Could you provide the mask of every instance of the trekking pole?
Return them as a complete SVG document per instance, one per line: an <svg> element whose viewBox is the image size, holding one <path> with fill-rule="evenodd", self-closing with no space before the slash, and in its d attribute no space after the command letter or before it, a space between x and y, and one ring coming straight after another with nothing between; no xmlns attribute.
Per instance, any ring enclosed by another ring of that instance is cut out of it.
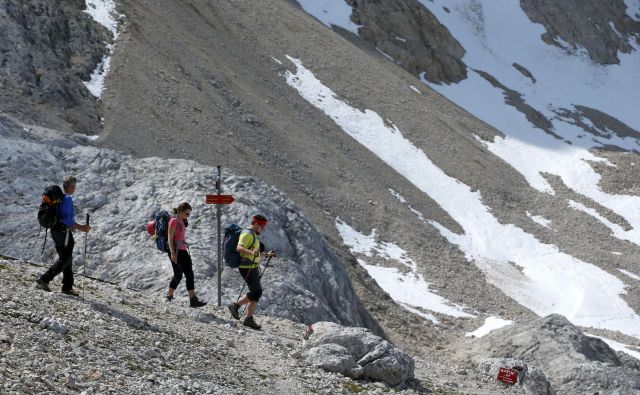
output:
<svg viewBox="0 0 640 395"><path fill-rule="evenodd" d="M270 261L272 257L271 254L268 258L264 268L260 273L259 279L261 279L264 273L267 269L269 265Z"/></svg>
<svg viewBox="0 0 640 395"><path fill-rule="evenodd" d="M82 299L85 300L85 289L86 267L86 260L87 246L88 232L89 231L85 232L84 250L83 257L83 269L82 290ZM88 213L86 215L86 224L88 227L89 223L90 217Z"/></svg>

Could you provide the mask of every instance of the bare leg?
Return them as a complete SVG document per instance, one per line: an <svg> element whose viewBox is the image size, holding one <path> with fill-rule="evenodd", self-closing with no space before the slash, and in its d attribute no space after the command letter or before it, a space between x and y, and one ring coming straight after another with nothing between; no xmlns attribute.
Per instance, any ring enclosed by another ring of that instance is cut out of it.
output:
<svg viewBox="0 0 640 395"><path fill-rule="evenodd" d="M247 312L247 316L248 318L253 317L254 312L257 306L257 302L253 301L250 301L248 305Z"/></svg>
<svg viewBox="0 0 640 395"><path fill-rule="evenodd" d="M236 302L238 305L242 305L247 304L251 302L249 298L246 295L244 296Z"/></svg>

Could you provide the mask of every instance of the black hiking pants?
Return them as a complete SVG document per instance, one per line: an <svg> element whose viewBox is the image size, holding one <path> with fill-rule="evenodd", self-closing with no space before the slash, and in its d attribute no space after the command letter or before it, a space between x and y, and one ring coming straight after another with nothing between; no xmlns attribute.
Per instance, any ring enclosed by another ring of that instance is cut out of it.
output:
<svg viewBox="0 0 640 395"><path fill-rule="evenodd" d="M61 230L60 229L56 230L52 229L51 234L58 256L58 260L41 276L41 280L48 283L54 279L58 274L63 273L62 284L62 290L71 290L73 286L74 280L72 264L72 258L74 246L74 239L71 231ZM65 246L65 240L67 237L68 233L68 238Z"/></svg>
<svg viewBox="0 0 640 395"><path fill-rule="evenodd" d="M186 278L186 284L187 290L195 290L194 281L194 275L192 266L192 262L188 251L184 250L177 250L177 256L176 263L171 262L174 275L169 285L170 289L176 289L180 282L184 274Z"/></svg>
<svg viewBox="0 0 640 395"><path fill-rule="evenodd" d="M250 291L246 294L249 300L256 302L258 302L261 297L263 290L261 286L260 277L260 273L259 268L247 269L249 268L239 268L239 272L245 281Z"/></svg>

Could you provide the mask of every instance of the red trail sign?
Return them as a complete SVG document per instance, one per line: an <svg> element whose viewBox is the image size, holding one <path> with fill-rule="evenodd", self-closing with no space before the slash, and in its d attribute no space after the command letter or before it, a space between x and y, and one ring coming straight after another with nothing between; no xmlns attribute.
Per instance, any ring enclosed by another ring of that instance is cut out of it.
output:
<svg viewBox="0 0 640 395"><path fill-rule="evenodd" d="M230 204L235 200L233 196L231 195L206 195L205 202L207 204Z"/></svg>

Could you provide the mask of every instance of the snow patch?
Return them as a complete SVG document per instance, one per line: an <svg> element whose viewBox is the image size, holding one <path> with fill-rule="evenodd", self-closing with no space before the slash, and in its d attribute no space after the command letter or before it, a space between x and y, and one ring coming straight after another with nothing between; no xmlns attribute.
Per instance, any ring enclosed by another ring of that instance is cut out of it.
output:
<svg viewBox="0 0 640 395"><path fill-rule="evenodd" d="M350 18L353 8L347 4L344 0L297 0L301 7L308 13L330 28L337 26L345 29L357 35L358 35L358 30L361 26L352 22Z"/></svg>
<svg viewBox="0 0 640 395"><path fill-rule="evenodd" d="M486 318L484 323L481 327L476 330L472 332L468 332L464 335L467 337L473 337L480 338L486 335L492 331L513 324L513 321L500 318L500 317L491 316Z"/></svg>
<svg viewBox="0 0 640 395"><path fill-rule="evenodd" d="M636 280L640 281L640 276L637 275L628 271L619 268L618 271L619 271L624 274L633 279Z"/></svg>
<svg viewBox="0 0 640 395"><path fill-rule="evenodd" d="M546 228L551 229L550 225L552 221L541 216L537 215L532 215L530 212L526 211L526 215L534 222Z"/></svg>
<svg viewBox="0 0 640 395"><path fill-rule="evenodd" d="M86 0L86 8L85 12L91 16L94 20L108 29L112 33L114 44L118 34L117 29L118 25L115 3L113 0ZM108 52L92 73L89 81L82 81L94 97L101 97L104 87L104 81L106 76L110 69L111 57L113 50L113 45L107 43Z"/></svg>
<svg viewBox="0 0 640 395"><path fill-rule="evenodd" d="M352 253L365 255L367 257L372 257L374 253L388 261L399 262L409 270L401 272L397 267L382 267L369 264L363 259L357 259L361 266L366 269L369 274L383 290L389 294L393 300L409 310L435 323L439 322L432 314L426 313L422 310L431 311L455 317L474 317L463 311L463 307L455 305L430 290L429 285L417 271L417 264L409 258L407 252L393 243L376 241L375 228L369 236L360 233L337 217L336 225L345 245L349 247Z"/></svg>
<svg viewBox="0 0 640 395"><path fill-rule="evenodd" d="M638 21L640 21L640 0L624 0L624 2L626 6L626 14L630 16L633 20Z"/></svg>

